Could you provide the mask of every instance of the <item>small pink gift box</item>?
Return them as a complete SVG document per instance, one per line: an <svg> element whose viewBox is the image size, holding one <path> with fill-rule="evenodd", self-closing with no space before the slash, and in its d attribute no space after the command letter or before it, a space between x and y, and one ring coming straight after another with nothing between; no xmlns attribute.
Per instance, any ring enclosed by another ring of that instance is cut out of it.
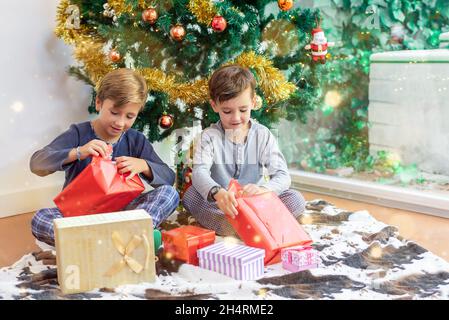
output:
<svg viewBox="0 0 449 320"><path fill-rule="evenodd" d="M295 272L318 267L320 260L317 251L310 246L296 246L292 247L285 248L281 250L281 256L282 264L283 268L290 271Z"/></svg>
<svg viewBox="0 0 449 320"><path fill-rule="evenodd" d="M232 243L219 242L200 249L197 252L199 260L199 266L202 268L217 272L238 280L254 280L262 276L264 272L264 264L265 250Z"/></svg>

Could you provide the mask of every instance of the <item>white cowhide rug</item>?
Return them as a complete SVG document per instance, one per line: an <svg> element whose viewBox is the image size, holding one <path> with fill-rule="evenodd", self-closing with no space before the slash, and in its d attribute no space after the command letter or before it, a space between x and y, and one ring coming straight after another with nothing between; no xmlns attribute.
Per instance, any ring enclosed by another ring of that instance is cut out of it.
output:
<svg viewBox="0 0 449 320"><path fill-rule="evenodd" d="M62 296L57 283L55 261L51 251L31 254L27 254L11 266L0 269L0 299L449 299L449 263L417 244L400 237L395 227L386 225L376 220L366 211L350 212L339 209L321 199L307 203L307 210L300 220L306 230L311 236L322 260L319 268L293 273L283 270L280 264L266 267L264 276L256 281L237 281L220 274L176 261L164 259L162 253L157 264L157 279L155 283L144 283L137 285L124 285L115 289L103 288L86 293ZM194 220L184 212L173 216L162 228L169 229L184 224L197 224Z"/></svg>

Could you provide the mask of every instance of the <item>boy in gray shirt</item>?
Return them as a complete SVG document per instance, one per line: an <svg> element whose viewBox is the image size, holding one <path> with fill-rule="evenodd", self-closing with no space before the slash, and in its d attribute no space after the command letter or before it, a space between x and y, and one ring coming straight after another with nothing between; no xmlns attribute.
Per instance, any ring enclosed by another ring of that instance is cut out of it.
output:
<svg viewBox="0 0 449 320"><path fill-rule="evenodd" d="M227 236L236 234L225 218L226 214L232 218L238 213L236 208L237 203L234 192L226 190L231 179L236 179L243 187L243 195L247 196L270 191L275 192L293 215L297 218L305 209L305 200L299 192L289 189L291 182L286 162L272 133L264 126L255 122L250 118L250 114L256 103L256 96L255 92L256 82L253 75L248 69L235 65L229 65L221 68L214 72L209 81L210 104L215 112L219 114L220 120L203 131L199 140L195 146L193 163L192 184L183 197L183 205L196 219L200 224L209 229L215 230L218 235ZM268 182L264 177L264 168L266 168L269 178Z"/></svg>

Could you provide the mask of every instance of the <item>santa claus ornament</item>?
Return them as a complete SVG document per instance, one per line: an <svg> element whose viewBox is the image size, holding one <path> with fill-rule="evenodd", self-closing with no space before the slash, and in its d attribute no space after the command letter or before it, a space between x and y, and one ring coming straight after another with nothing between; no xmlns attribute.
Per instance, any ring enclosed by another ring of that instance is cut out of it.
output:
<svg viewBox="0 0 449 320"><path fill-rule="evenodd" d="M314 62L320 62L323 64L326 62L327 48L334 46L334 42L328 42L323 31L320 27L312 29L312 42L304 47L307 50L311 50L312 58Z"/></svg>

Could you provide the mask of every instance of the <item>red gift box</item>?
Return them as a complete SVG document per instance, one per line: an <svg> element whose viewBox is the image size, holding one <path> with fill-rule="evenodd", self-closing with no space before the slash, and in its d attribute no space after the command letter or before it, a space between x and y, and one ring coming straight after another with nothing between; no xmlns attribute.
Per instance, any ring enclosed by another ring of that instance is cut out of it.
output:
<svg viewBox="0 0 449 320"><path fill-rule="evenodd" d="M251 196L242 196L241 192L242 188L236 180L232 179L229 186L229 191L235 192L236 198L238 205L237 207L238 215L233 219L226 215L226 218L246 245L264 249L266 253L264 261L265 265L281 262L281 249L287 247L298 245L309 245L313 241L279 198L274 192L268 192Z"/></svg>
<svg viewBox="0 0 449 320"><path fill-rule="evenodd" d="M184 261L190 264L199 266L199 261L197 255L197 250L215 243L215 231L210 230L194 226L183 226L171 230L162 232L162 238L165 254L172 255L173 258Z"/></svg>
<svg viewBox="0 0 449 320"><path fill-rule="evenodd" d="M317 251L312 248L312 246L293 246L295 247L283 248L281 251L282 267L287 270L294 272L296 272L312 268L318 268L320 261Z"/></svg>
<svg viewBox="0 0 449 320"><path fill-rule="evenodd" d="M144 191L144 186L139 176L135 175L132 179L126 180L126 175L119 174L116 164L111 160L110 156L106 158L94 156L90 164L59 194L55 197L54 201L56 205L60 210L64 217L68 217L93 214L112 212L123 210L128 204ZM110 154L112 154L112 146L110 146Z"/></svg>

